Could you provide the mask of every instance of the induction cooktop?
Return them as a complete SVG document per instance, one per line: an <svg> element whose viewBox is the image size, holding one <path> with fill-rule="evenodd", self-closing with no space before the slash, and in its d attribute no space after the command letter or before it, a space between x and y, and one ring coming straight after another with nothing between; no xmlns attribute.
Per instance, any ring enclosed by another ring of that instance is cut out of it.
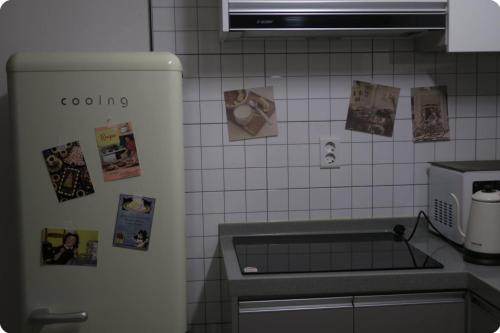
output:
<svg viewBox="0 0 500 333"><path fill-rule="evenodd" d="M337 234L291 235L253 236L234 237L233 241L242 274L265 274L358 271L417 269L444 268L442 264L392 233L386 232L384 233Z"/></svg>

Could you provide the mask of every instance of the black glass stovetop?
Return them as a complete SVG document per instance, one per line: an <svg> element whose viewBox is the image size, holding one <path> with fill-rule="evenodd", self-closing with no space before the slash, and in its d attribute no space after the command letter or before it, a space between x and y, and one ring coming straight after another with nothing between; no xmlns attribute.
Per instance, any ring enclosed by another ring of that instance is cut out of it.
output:
<svg viewBox="0 0 500 333"><path fill-rule="evenodd" d="M235 237L233 240L241 272L245 274L260 274L356 271L387 270L414 269L443 268L442 264L422 252L404 240L397 238L393 233L364 233L362 234L325 234L303 235L265 236L253 236Z"/></svg>

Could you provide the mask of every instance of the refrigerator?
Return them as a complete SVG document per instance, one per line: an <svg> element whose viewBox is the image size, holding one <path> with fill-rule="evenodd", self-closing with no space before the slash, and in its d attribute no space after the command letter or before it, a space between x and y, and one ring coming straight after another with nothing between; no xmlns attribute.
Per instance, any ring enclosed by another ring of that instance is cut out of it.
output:
<svg viewBox="0 0 500 333"><path fill-rule="evenodd" d="M11 57L7 65L9 97L15 154L16 200L16 222L21 230L15 259L20 261L22 307L19 311L22 332L108 333L157 332L186 333L186 316L183 143L182 124L182 67L178 58L172 53L20 53Z"/></svg>

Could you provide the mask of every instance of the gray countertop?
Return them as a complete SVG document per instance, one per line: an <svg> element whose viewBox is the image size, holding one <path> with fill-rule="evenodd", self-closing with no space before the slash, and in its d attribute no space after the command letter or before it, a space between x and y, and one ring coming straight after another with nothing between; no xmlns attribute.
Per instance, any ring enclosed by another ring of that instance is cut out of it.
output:
<svg viewBox="0 0 500 333"><path fill-rule="evenodd" d="M391 231L396 224L407 225L406 236L410 233L415 222L415 218L396 218L320 221L277 222L267 223L225 224L219 226L219 236L228 282L229 297L243 299L291 296L297 296L354 295L380 293L401 293L426 291L471 290L500 309L500 266L485 266L470 264L463 261L461 253L451 245L429 232L422 221L415 236L410 243L443 264L444 268L436 269L373 271L315 273L270 274L258 275L241 275L238 263L232 242L234 236L334 233L359 233Z"/></svg>

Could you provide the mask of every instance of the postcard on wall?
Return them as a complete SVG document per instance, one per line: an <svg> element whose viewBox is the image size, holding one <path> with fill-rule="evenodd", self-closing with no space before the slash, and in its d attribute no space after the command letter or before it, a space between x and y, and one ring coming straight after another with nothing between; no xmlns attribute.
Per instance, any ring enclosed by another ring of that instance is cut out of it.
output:
<svg viewBox="0 0 500 333"><path fill-rule="evenodd" d="M49 174L50 178L58 199L61 202L85 196L94 193L94 189L82 151L81 147L78 141L74 141L69 143L44 150L42 152Z"/></svg>
<svg viewBox="0 0 500 333"><path fill-rule="evenodd" d="M115 227L113 243L114 246L136 249L144 251L148 249L155 206L155 199L152 198L134 195L121 194L119 198L119 202Z"/></svg>
<svg viewBox="0 0 500 333"><path fill-rule="evenodd" d="M412 112L413 130L414 142L442 141L446 141L450 140L450 133L448 117L447 94L447 90L446 86L438 86L434 87L421 87L412 89Z"/></svg>
<svg viewBox="0 0 500 333"><path fill-rule="evenodd" d="M278 130L275 104L272 87L265 87L261 88L243 89L238 90L226 91L224 93L225 106L228 123L228 133L229 141L266 137L278 135Z"/></svg>
<svg viewBox="0 0 500 333"><path fill-rule="evenodd" d="M112 181L131 177L140 176L141 172L135 139L133 134L131 122L127 122L105 127L97 128L95 130L97 144L99 151L104 178L105 181Z"/></svg>
<svg viewBox="0 0 500 333"><path fill-rule="evenodd" d="M381 85L360 81L354 81L352 88L351 95L346 124L346 129L350 130L391 137L393 133L395 116L397 108L400 90L399 88Z"/></svg>
<svg viewBox="0 0 500 333"><path fill-rule="evenodd" d="M68 265L91 266L97 266L98 240L98 231L94 230L69 230L62 228L45 228L42 230L41 251L41 261L42 265Z"/></svg>

